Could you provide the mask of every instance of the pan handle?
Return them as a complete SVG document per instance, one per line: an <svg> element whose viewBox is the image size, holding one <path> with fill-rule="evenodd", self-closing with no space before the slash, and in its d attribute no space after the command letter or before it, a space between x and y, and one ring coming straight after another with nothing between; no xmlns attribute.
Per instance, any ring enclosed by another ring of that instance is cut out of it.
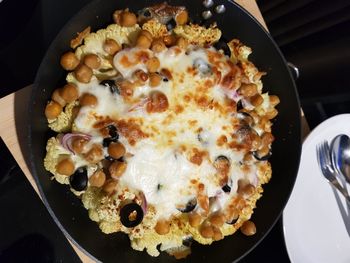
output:
<svg viewBox="0 0 350 263"><path fill-rule="evenodd" d="M293 63L289 62L287 62L288 67L295 81L296 80L299 78L300 74L298 67L296 67Z"/></svg>

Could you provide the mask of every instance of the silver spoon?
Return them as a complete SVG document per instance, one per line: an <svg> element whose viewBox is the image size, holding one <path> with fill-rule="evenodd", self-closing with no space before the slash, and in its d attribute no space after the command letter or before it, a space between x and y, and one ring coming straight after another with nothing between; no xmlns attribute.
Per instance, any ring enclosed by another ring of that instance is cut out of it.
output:
<svg viewBox="0 0 350 263"><path fill-rule="evenodd" d="M341 134L340 134L333 139L331 145L331 157L333 166L342 177L349 183L350 183L350 139L347 135Z"/></svg>

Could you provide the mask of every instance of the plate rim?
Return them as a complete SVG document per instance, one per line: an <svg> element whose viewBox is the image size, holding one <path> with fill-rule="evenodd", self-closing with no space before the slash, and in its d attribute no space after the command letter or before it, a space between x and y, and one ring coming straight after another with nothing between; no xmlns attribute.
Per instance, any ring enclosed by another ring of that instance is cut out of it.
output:
<svg viewBox="0 0 350 263"><path fill-rule="evenodd" d="M343 114L338 114L327 119L318 124L310 133L306 136L302 145L302 148L301 157L303 152L304 147L308 147L315 135L316 134L330 126L329 125L329 123L333 123L344 118L348 118L350 121L350 113L341 113ZM282 213L282 220L283 238L284 244L286 248L289 259L292 263L297 262L294 260L293 262L292 258L293 258L291 250L287 243L288 243L287 238L288 234L286 234L287 232L286 221L288 220L286 215L285 212L287 208L288 203L292 200L291 198L296 188L296 181L297 181L299 177L300 179L299 172L301 168L300 166L299 169L294 186L288 201ZM325 183L327 183L326 180ZM300 163L301 165L301 160Z"/></svg>

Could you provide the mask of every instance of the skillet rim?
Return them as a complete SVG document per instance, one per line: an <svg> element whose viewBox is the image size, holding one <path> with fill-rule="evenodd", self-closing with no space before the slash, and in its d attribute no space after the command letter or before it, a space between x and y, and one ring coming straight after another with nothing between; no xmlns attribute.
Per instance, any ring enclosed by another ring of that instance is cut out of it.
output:
<svg viewBox="0 0 350 263"><path fill-rule="evenodd" d="M30 171L34 178L40 194L45 206L49 212L54 221L69 240L81 251L90 258L98 262L102 262L95 257L80 245L68 232L60 222L51 207L47 199L41 184L37 172L35 158L32 150L33 142L33 125L31 121L28 124L28 145L30 150L29 157ZM295 149L297 152L297 158L294 169L295 169L294 175L289 193L288 193L283 205L276 217L267 229L267 231L261 235L260 239L257 241L248 249L238 257L232 260L236 263L247 255L258 246L276 224L280 218L293 190L296 179L301 157L302 140L301 117L298 113L298 118L294 124L299 131L298 136L298 144ZM31 94L29 105L29 111L30 120L34 119L33 111L34 111L32 106L36 104L35 99L36 95L39 91L38 89L40 77L39 73L43 71L44 63L54 44L73 22L83 13L88 10L98 2L102 2L102 0L94 0L83 7L64 24L47 49L38 69L37 72ZM236 8L243 14L249 17L259 29L263 31L279 56L285 66L295 95L296 103L299 109L301 110L299 96L294 79L287 65L287 62L282 53L270 34L260 22L251 14L245 9L237 3L231 0L224 0L229 4L233 5Z"/></svg>

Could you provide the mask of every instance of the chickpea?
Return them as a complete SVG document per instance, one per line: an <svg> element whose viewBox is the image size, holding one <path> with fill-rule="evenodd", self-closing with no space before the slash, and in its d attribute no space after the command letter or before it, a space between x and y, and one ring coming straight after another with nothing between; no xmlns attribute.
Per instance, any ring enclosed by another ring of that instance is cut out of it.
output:
<svg viewBox="0 0 350 263"><path fill-rule="evenodd" d="M134 84L131 82L127 80L123 80L123 81L119 83L120 91L121 95L124 97L128 97L133 95Z"/></svg>
<svg viewBox="0 0 350 263"><path fill-rule="evenodd" d="M239 211L237 209L233 208L228 208L227 210L226 208L225 221L227 222L231 222L231 224L234 224L237 220L239 217Z"/></svg>
<svg viewBox="0 0 350 263"><path fill-rule="evenodd" d="M87 106L94 107L96 106L98 102L96 96L93 95L89 93L85 93L80 97L79 101L81 106Z"/></svg>
<svg viewBox="0 0 350 263"><path fill-rule="evenodd" d="M124 156L126 151L125 147L119 142L113 142L109 144L108 151L109 155L115 159L118 159Z"/></svg>
<svg viewBox="0 0 350 263"><path fill-rule="evenodd" d="M213 164L215 168L216 168L219 173L224 174L228 174L230 167L230 161L225 157L221 158L217 158ZM222 139L228 141L227 140L226 136L225 137L226 139Z"/></svg>
<svg viewBox="0 0 350 263"><path fill-rule="evenodd" d="M272 107L273 107L277 106L280 102L280 100L278 96L274 95L270 95L269 98L270 103Z"/></svg>
<svg viewBox="0 0 350 263"><path fill-rule="evenodd" d="M56 170L59 174L69 176L73 174L75 170L75 167L73 161L69 158L68 158L61 160L56 166Z"/></svg>
<svg viewBox="0 0 350 263"><path fill-rule="evenodd" d="M225 223L225 216L222 214L218 213L213 215L212 215L209 220L209 221L213 226L220 227Z"/></svg>
<svg viewBox="0 0 350 263"><path fill-rule="evenodd" d="M243 197L239 197L239 199L238 197L235 203L235 208L237 211L241 211L247 204L246 205L246 201Z"/></svg>
<svg viewBox="0 0 350 263"><path fill-rule="evenodd" d="M200 214L199 216L199 214L195 212L192 212L188 214L189 222L189 224L193 227L198 227L200 224L202 219Z"/></svg>
<svg viewBox="0 0 350 263"><path fill-rule="evenodd" d="M149 83L151 87L155 87L159 86L162 80L161 76L157 73L151 73L149 76Z"/></svg>
<svg viewBox="0 0 350 263"><path fill-rule="evenodd" d="M137 18L135 14L128 11L122 11L120 15L120 25L126 27L130 27L134 26L137 22Z"/></svg>
<svg viewBox="0 0 350 263"><path fill-rule="evenodd" d="M150 39L146 36L141 34L137 39L136 44L137 47L146 49L150 48L152 43Z"/></svg>
<svg viewBox="0 0 350 263"><path fill-rule="evenodd" d="M151 58L146 62L146 66L149 72L152 73L156 72L159 68L160 67L160 63L158 59L159 58L154 57L152 58Z"/></svg>
<svg viewBox="0 0 350 263"><path fill-rule="evenodd" d="M219 228L214 226L212 227L213 229L213 233L214 231L213 238L216 242L217 241L223 239L223 235Z"/></svg>
<svg viewBox="0 0 350 263"><path fill-rule="evenodd" d="M188 12L185 10L184 10L175 16L175 20L178 26L179 25L185 25L188 21Z"/></svg>
<svg viewBox="0 0 350 263"><path fill-rule="evenodd" d="M51 120L57 118L62 111L62 106L58 103L54 101L50 101L46 106L45 111L45 115L47 119Z"/></svg>
<svg viewBox="0 0 350 263"><path fill-rule="evenodd" d="M264 100L262 96L258 94L254 95L254 96L250 98L250 103L255 107L257 107L261 105L264 101Z"/></svg>
<svg viewBox="0 0 350 263"><path fill-rule="evenodd" d="M158 220L158 221L154 229L155 229L156 232L160 235L164 235L168 233L169 233L170 229L170 222L166 220L160 219L162 220Z"/></svg>
<svg viewBox="0 0 350 263"><path fill-rule="evenodd" d="M254 151L260 148L261 144L261 138L259 137L260 136L254 133L252 133L250 137L251 147L250 147L252 151Z"/></svg>
<svg viewBox="0 0 350 263"><path fill-rule="evenodd" d="M75 119L79 113L81 107L78 105L77 105L73 107L72 112L72 118Z"/></svg>
<svg viewBox="0 0 350 263"><path fill-rule="evenodd" d="M249 220L244 222L240 229L243 234L247 236L250 236L255 234L256 232L256 228L255 224L251 221L250 222Z"/></svg>
<svg viewBox="0 0 350 263"><path fill-rule="evenodd" d="M163 41L166 46L171 46L175 44L176 43L176 39L175 36L171 35L167 35L163 37Z"/></svg>
<svg viewBox="0 0 350 263"><path fill-rule="evenodd" d="M85 160L92 164L96 164L97 163L103 159L103 150L101 145L99 144L93 144L91 148L84 156Z"/></svg>
<svg viewBox="0 0 350 263"><path fill-rule="evenodd" d="M84 150L85 145L89 142L88 141L87 139L76 137L78 138L73 139L71 144L72 148L73 151L78 154L82 153Z"/></svg>
<svg viewBox="0 0 350 263"><path fill-rule="evenodd" d="M142 70L138 70L134 72L134 75L137 79L143 83L147 81L148 79L148 74L146 73Z"/></svg>
<svg viewBox="0 0 350 263"><path fill-rule="evenodd" d="M63 107L66 105L66 101L62 98L60 94L61 90L62 89L56 89L53 93L51 97L52 99L53 100L58 103Z"/></svg>
<svg viewBox="0 0 350 263"><path fill-rule="evenodd" d="M249 84L242 84L240 88L239 89L239 93L245 97L251 97L257 94L258 93L257 86L255 84L251 83Z"/></svg>
<svg viewBox="0 0 350 263"><path fill-rule="evenodd" d="M106 178L106 177L105 173L101 170L97 170L95 173L90 176L89 181L92 187L93 186L98 187L102 187L104 185Z"/></svg>
<svg viewBox="0 0 350 263"><path fill-rule="evenodd" d="M91 68L92 69L98 69L101 65L101 59L95 54L89 54L84 57L84 64Z"/></svg>
<svg viewBox="0 0 350 263"><path fill-rule="evenodd" d="M109 170L110 174L113 179L118 179L122 176L125 171L127 167L127 164L124 162L115 161L110 165Z"/></svg>
<svg viewBox="0 0 350 263"><path fill-rule="evenodd" d="M161 39L157 39L153 41L152 44L151 48L153 52L159 53L160 52L166 49L166 45L164 43Z"/></svg>
<svg viewBox="0 0 350 263"><path fill-rule="evenodd" d="M199 206L206 212L210 211L209 210L209 199L207 195L203 194L199 194L197 198Z"/></svg>
<svg viewBox="0 0 350 263"><path fill-rule="evenodd" d="M76 85L72 83L67 83L61 90L60 88L60 93L59 93L62 98L68 103L70 103L78 99L79 95L78 90Z"/></svg>
<svg viewBox="0 0 350 263"><path fill-rule="evenodd" d="M263 133L261 137L262 143L263 144L261 145L268 146L274 141L274 137L270 132L267 132Z"/></svg>
<svg viewBox="0 0 350 263"><path fill-rule="evenodd" d="M246 164L246 162L251 162L253 160L253 156L251 152L249 152L245 154L243 160Z"/></svg>
<svg viewBox="0 0 350 263"><path fill-rule="evenodd" d="M255 187L251 184L248 182L244 180L240 179L239 181L238 179L238 187L237 192L238 194L251 196L255 191Z"/></svg>
<svg viewBox="0 0 350 263"><path fill-rule="evenodd" d="M166 95L161 92L157 91L150 93L150 100L146 105L146 111L150 113L159 112L163 112L167 110L169 106L168 100L166 96Z"/></svg>
<svg viewBox="0 0 350 263"><path fill-rule="evenodd" d="M60 63L63 68L68 71L74 70L79 64L79 60L73 52L68 52L64 54L63 54L60 60Z"/></svg>
<svg viewBox="0 0 350 263"><path fill-rule="evenodd" d="M161 74L161 75L165 76L168 80L172 80L172 78L173 78L171 73L169 69L165 68L162 68L160 72Z"/></svg>
<svg viewBox="0 0 350 263"><path fill-rule="evenodd" d="M271 120L271 119L275 118L278 114L278 111L276 109L272 109L272 110L266 113L265 116L266 117Z"/></svg>
<svg viewBox="0 0 350 263"><path fill-rule="evenodd" d="M214 235L214 231L212 226L208 224L204 223L203 223L201 227L199 232L200 232L201 235L205 238L212 238Z"/></svg>
<svg viewBox="0 0 350 263"><path fill-rule="evenodd" d="M144 35L145 36L151 41L153 40L153 36L152 35L149 31L145 30L141 30L140 35Z"/></svg>
<svg viewBox="0 0 350 263"><path fill-rule="evenodd" d="M103 45L103 50L110 55L114 55L119 51L121 50L121 46L113 39L107 38L109 39L106 39Z"/></svg>
<svg viewBox="0 0 350 263"><path fill-rule="evenodd" d="M269 154L270 150L271 149L267 146L265 146L263 147L257 151L257 155L260 156L265 156Z"/></svg>
<svg viewBox="0 0 350 263"><path fill-rule="evenodd" d="M113 194L115 192L118 182L112 179L108 179L110 180L107 180L103 186L103 191L107 193L109 195Z"/></svg>
<svg viewBox="0 0 350 263"><path fill-rule="evenodd" d="M186 49L187 48L189 44L187 40L185 38L181 37L179 37L176 42L176 45L181 48L184 49Z"/></svg>
<svg viewBox="0 0 350 263"><path fill-rule="evenodd" d="M92 70L87 66L83 64L81 64L75 69L74 74L75 78L80 82L85 83L89 83L93 74Z"/></svg>

